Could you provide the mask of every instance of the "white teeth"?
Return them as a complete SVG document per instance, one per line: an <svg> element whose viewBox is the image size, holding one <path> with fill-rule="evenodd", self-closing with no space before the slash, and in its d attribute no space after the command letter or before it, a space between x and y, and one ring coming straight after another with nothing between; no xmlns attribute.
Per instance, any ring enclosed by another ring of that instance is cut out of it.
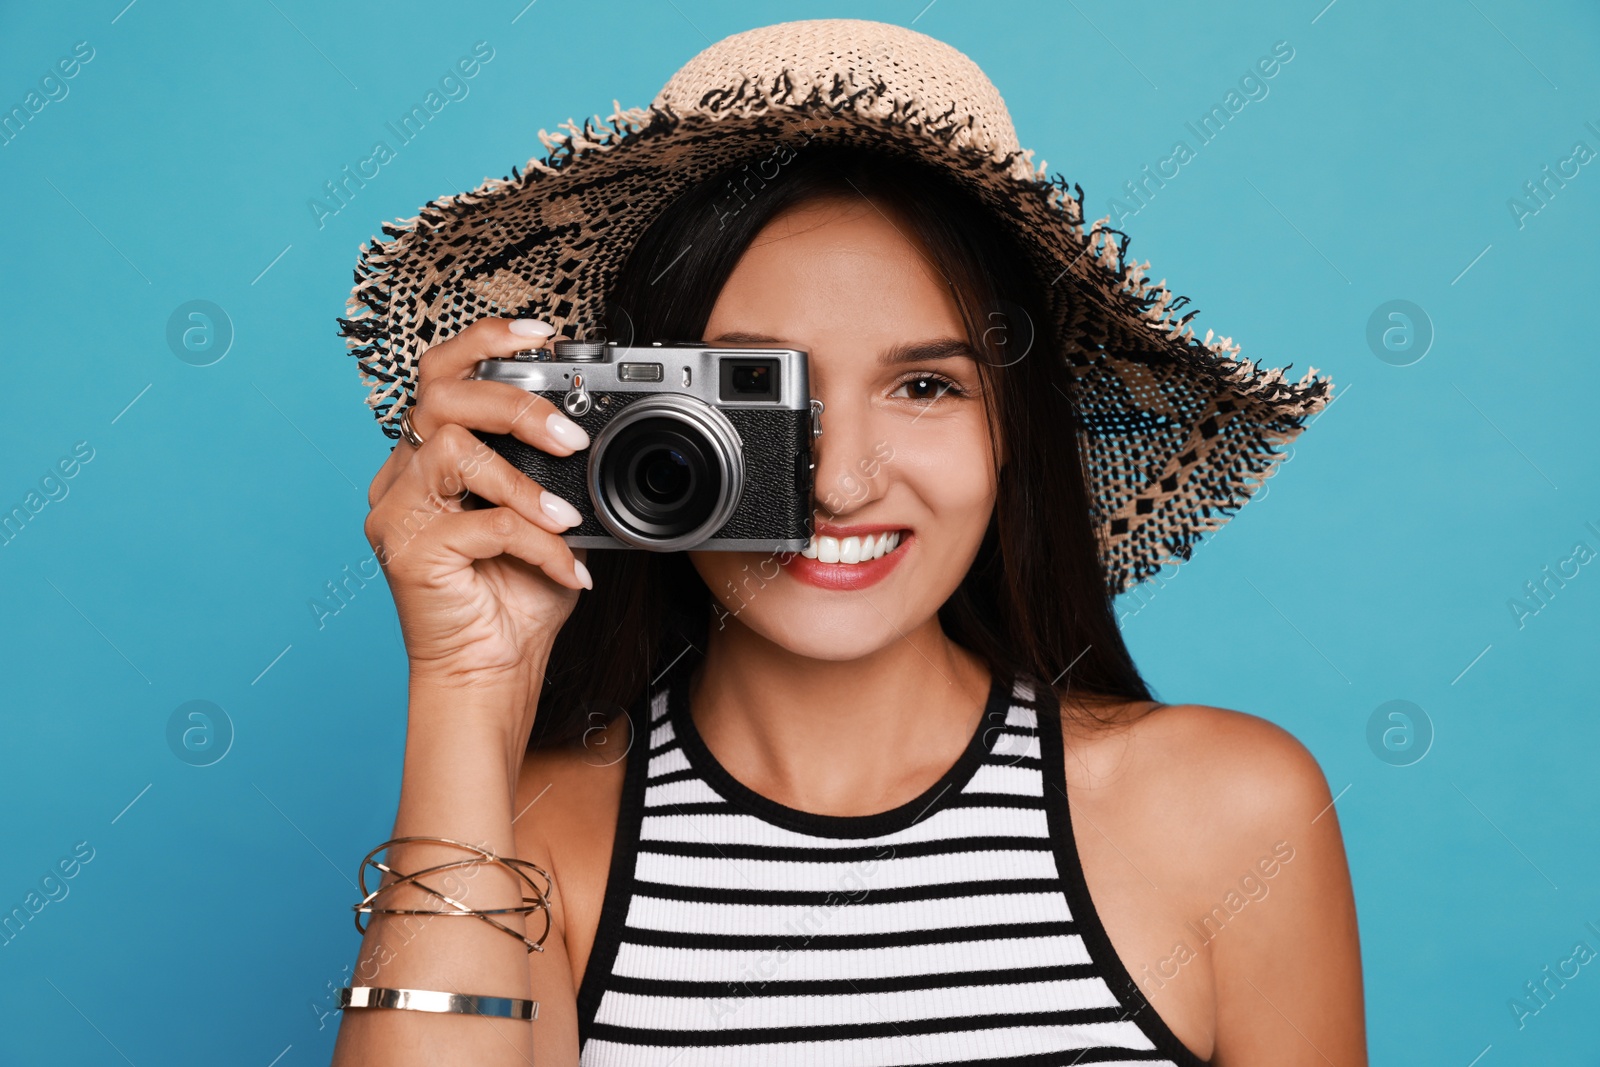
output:
<svg viewBox="0 0 1600 1067"><path fill-rule="evenodd" d="M837 538L826 536L814 536L802 550L800 555L826 563L856 564L871 561L895 549L900 541L900 531L886 531L877 536Z"/></svg>

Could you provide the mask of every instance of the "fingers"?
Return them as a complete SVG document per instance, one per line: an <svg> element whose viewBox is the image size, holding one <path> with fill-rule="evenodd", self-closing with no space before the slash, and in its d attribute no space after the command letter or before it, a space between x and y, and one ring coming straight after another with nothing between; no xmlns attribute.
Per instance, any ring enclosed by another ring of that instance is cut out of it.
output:
<svg viewBox="0 0 1600 1067"><path fill-rule="evenodd" d="M382 497L397 476L400 470L409 460L413 450L405 447L403 441L400 446L395 447L376 473L369 486L368 495L369 512Z"/></svg>
<svg viewBox="0 0 1600 1067"><path fill-rule="evenodd" d="M465 377L479 360L509 356L524 350L546 347L555 331L549 323L534 319L511 319L490 317L477 320L449 339L426 350L418 362L417 394L420 399L422 387L436 379Z"/></svg>
<svg viewBox="0 0 1600 1067"><path fill-rule="evenodd" d="M453 337L427 350L419 360L411 423L425 441L447 423L454 422L491 432L511 433L527 443L561 457L589 444L589 436L548 401L503 382L472 382L471 392L460 391L479 360L513 355L517 352L548 347L555 328L542 320L489 317L473 322ZM369 511L391 489L418 449L402 439L370 482L368 494ZM425 410L421 402L425 390L430 402ZM489 396L487 412L480 398Z"/></svg>
<svg viewBox="0 0 1600 1067"><path fill-rule="evenodd" d="M593 587L560 533L581 522L581 514L569 503L529 478L458 423L446 423L437 430L394 477L368 515L368 539L376 547L400 529L406 541L385 547L391 558L401 555L410 534L439 519L480 512L463 512L458 497L467 488L499 507L482 510L482 514L502 513L491 525L451 523L438 528L460 531L458 540L444 545L472 559L490 558L499 553L474 554L493 546L540 567L560 584L586 588Z"/></svg>
<svg viewBox="0 0 1600 1067"><path fill-rule="evenodd" d="M511 434L526 443L556 456L568 456L589 444L589 435L547 399L507 382L439 377L428 389L426 403L419 402L411 414L411 424L426 442L440 426L453 423L492 433Z"/></svg>
<svg viewBox="0 0 1600 1067"><path fill-rule="evenodd" d="M559 584L575 591L592 588L592 580L562 539L531 523L518 511L504 506L476 511L452 512L439 516L433 524L432 544L468 559L481 560L510 555L541 571Z"/></svg>
<svg viewBox="0 0 1600 1067"><path fill-rule="evenodd" d="M450 500L457 511L462 490L467 488L495 504L509 507L551 532L559 534L582 521L577 509L511 465L508 461L459 424L447 423L423 446L397 479L402 498L418 499L433 495Z"/></svg>

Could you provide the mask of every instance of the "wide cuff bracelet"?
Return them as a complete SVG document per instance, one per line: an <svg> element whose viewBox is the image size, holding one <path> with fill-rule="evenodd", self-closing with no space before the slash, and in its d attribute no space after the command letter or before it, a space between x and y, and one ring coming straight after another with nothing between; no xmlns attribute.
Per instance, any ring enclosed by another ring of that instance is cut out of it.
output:
<svg viewBox="0 0 1600 1067"><path fill-rule="evenodd" d="M339 989L339 1004L341 1008L390 1008L442 1013L458 1013L529 1020L537 1017L538 1002L530 1000L465 994L429 990L352 986Z"/></svg>

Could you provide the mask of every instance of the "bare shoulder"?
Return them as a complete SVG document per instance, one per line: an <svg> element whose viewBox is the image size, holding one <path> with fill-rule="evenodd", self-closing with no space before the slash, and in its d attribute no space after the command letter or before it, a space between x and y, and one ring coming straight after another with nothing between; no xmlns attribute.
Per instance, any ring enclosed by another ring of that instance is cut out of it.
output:
<svg viewBox="0 0 1600 1067"><path fill-rule="evenodd" d="M1365 1063L1361 970L1353 893L1333 796L1317 758L1291 732L1258 715L1209 705L1115 704L1116 726L1073 725L1071 707L1063 707L1067 789L1086 869L1096 863L1109 890L1121 866L1138 870L1125 881L1129 892L1152 886L1141 917L1126 916L1124 927L1167 922L1210 980L1211 997L1194 996L1192 1005L1211 1000L1216 1063L1262 1060L1283 1063ZM1168 981L1157 1009L1181 1015L1182 986Z"/></svg>
<svg viewBox="0 0 1600 1067"><path fill-rule="evenodd" d="M1160 705L1145 712L1146 704L1120 706L1116 726L1072 725L1072 708L1063 707L1066 768L1069 788L1077 789L1074 802L1131 804L1167 813L1161 822L1180 834L1202 828L1210 854L1231 851L1227 846L1254 847L1264 834L1310 823L1331 801L1328 783L1315 757L1291 732L1264 718L1236 710L1200 704Z"/></svg>
<svg viewBox="0 0 1600 1067"><path fill-rule="evenodd" d="M1329 801L1327 781L1314 755L1290 731L1263 717L1237 710L1199 704L1162 705L1141 721L1150 751L1162 754L1171 773L1184 775L1192 786L1206 782L1237 811L1238 819L1229 822L1249 822L1251 817L1314 815Z"/></svg>
<svg viewBox="0 0 1600 1067"><path fill-rule="evenodd" d="M1317 759L1292 733L1267 719L1240 711L1200 704L1174 704L1139 713L1140 705L1124 706L1124 721L1110 728L1070 727L1064 731L1067 787L1075 817L1102 830L1159 885L1169 888L1174 906L1188 913L1202 913L1270 857L1315 855L1342 870L1344 858L1329 786Z"/></svg>

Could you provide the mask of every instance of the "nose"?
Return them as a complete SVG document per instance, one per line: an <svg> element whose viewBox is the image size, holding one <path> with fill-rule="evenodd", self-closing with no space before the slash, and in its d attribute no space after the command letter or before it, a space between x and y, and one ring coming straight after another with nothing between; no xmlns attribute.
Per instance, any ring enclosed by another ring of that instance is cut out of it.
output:
<svg viewBox="0 0 1600 1067"><path fill-rule="evenodd" d="M819 396L824 402L823 433L813 441L814 480L813 509L823 519L853 512L883 495L887 481L883 469L883 457L887 451L881 428L875 426L863 407Z"/></svg>

